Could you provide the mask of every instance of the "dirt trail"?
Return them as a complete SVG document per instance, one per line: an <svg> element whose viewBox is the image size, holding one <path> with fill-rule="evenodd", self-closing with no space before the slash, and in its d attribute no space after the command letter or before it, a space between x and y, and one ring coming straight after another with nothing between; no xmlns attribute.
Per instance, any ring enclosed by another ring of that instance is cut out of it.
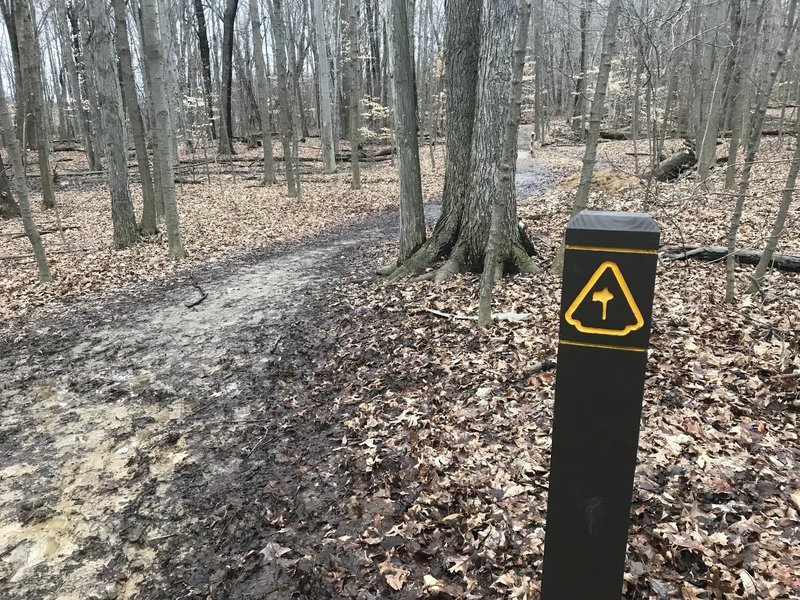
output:
<svg viewBox="0 0 800 600"><path fill-rule="evenodd" d="M133 598L165 542L203 517L180 510L186 500L169 483L188 471L196 494L215 485L214 480L228 478L243 464L265 461L265 452L254 462L256 444L280 424L268 422L268 399L291 402L282 386L306 368L295 359L314 349L298 347L295 333L317 322L332 288L359 259L360 249L397 234L386 215L323 237L313 246L288 249L272 257L233 267L228 273L211 272L197 277L208 297L195 308L186 308L200 293L187 283L140 305L122 303L110 314L84 314L72 323L46 325L27 345L3 348L0 425L0 596L12 598ZM220 456L213 450L233 444Z"/></svg>
<svg viewBox="0 0 800 600"><path fill-rule="evenodd" d="M315 362L328 353L335 342L337 283L354 276L367 277L374 264L376 246L397 239L396 215L383 214L370 220L195 275L207 296L197 307L187 308L200 294L189 282L151 286L142 297L120 297L96 310L90 308L71 317L42 322L22 343L0 345L0 597L14 599L100 600L119 599L335 597L317 572L325 560L325 536L348 534L338 529L352 477L347 457L336 451L343 437L340 397L312 397ZM522 160L518 193L525 198L547 178ZM427 208L428 221L436 220L438 205Z"/></svg>

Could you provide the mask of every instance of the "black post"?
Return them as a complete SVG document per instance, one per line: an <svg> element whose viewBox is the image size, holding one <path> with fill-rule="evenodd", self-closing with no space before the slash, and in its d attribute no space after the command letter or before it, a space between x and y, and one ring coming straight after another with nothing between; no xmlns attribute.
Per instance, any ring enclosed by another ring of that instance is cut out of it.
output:
<svg viewBox="0 0 800 600"><path fill-rule="evenodd" d="M551 461L541 600L620 600L639 431L660 231L655 222L646 214L581 211L567 226Z"/></svg>

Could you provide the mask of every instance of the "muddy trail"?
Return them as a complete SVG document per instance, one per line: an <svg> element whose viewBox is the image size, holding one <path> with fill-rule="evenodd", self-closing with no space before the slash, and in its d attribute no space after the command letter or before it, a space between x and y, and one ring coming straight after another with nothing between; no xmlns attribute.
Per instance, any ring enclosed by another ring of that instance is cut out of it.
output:
<svg viewBox="0 0 800 600"><path fill-rule="evenodd" d="M397 214L383 215L194 273L194 280L156 284L55 319L39 322L21 339L0 342L0 598L72 600L210 598L373 597L359 588L357 558L333 553L331 541L362 532L365 518L349 503L351 487L370 485L342 448L347 414L347 390L320 386L318 368L336 347L336 332L355 316L347 313L335 287L345 281L369 279L382 246L397 240ZM526 197L550 181L521 156L518 194ZM436 219L439 207L432 203L425 213L430 224Z"/></svg>

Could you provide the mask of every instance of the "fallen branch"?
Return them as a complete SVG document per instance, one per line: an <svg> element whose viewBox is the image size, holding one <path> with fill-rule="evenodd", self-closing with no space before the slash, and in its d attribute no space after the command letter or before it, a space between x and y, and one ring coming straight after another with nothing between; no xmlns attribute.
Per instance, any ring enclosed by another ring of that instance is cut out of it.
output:
<svg viewBox="0 0 800 600"><path fill-rule="evenodd" d="M535 364L531 367L524 370L523 374L526 376L530 376L538 373L552 370L557 367L557 361L553 359L545 359Z"/></svg>
<svg viewBox="0 0 800 600"><path fill-rule="evenodd" d="M533 319L533 315L525 313L492 313L492 320L500 320L518 322L527 321ZM457 320L478 320L478 316L448 313L427 308L423 308L424 311L439 317Z"/></svg>
<svg viewBox="0 0 800 600"><path fill-rule="evenodd" d="M204 291L202 287L198 284L193 274L190 273L189 277L190 277L193 286L198 290L201 295L199 299L193 302L186 304L186 308L192 308L197 306L204 301L208 297L208 293Z"/></svg>
<svg viewBox="0 0 800 600"><path fill-rule="evenodd" d="M75 226L71 225L69 226L62 226L61 229L57 228L49 229L43 229L39 231L39 235L45 235L54 233L58 233L63 230L80 229L82 226ZM17 239L26 237L27 233L21 232L23 233L4 234L0 234L11 239Z"/></svg>
<svg viewBox="0 0 800 600"><path fill-rule="evenodd" d="M671 246L662 247L661 251L665 258L672 260L684 260L692 258L712 262L724 260L728 255L728 247L712 245L708 246L687 246L686 248ZM800 254L774 253L770 264L781 271L800 272ZM734 256L741 264L757 264L761 258L763 252L753 249L739 249L734 252ZM672 252L677 248L679 252Z"/></svg>
<svg viewBox="0 0 800 600"><path fill-rule="evenodd" d="M92 252L92 249L84 248L76 248L78 249L62 250L48 250L47 255L82 253ZM27 259L33 261L36 255L32 254L0 256L0 261L11 260L23 260Z"/></svg>
<svg viewBox="0 0 800 600"><path fill-rule="evenodd" d="M773 379L785 379L800 378L800 371L795 371L789 373L772 375L774 376L770 377Z"/></svg>

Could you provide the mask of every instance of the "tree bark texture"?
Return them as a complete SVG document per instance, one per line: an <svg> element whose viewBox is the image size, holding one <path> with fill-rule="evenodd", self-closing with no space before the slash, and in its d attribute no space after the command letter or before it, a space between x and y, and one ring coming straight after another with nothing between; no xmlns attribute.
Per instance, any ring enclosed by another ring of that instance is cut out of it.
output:
<svg viewBox="0 0 800 600"><path fill-rule="evenodd" d="M116 248L124 248L132 245L140 240L128 187L127 158L123 124L119 103L118 79L115 67L116 60L96 60L98 109L101 116L101 122L105 135L105 156L109 179L114 244ZM96 57L109 57L115 54L107 5L93 2L87 3L88 18L92 29L90 50Z"/></svg>
<svg viewBox="0 0 800 600"><path fill-rule="evenodd" d="M253 39L258 97L258 106L261 118L261 127L264 169L262 184L269 185L276 183L274 167L272 143L272 132L269 124L270 104L269 92L264 55L260 13L256 0L249 0L249 6Z"/></svg>
<svg viewBox="0 0 800 600"><path fill-rule="evenodd" d="M11 117L5 97L2 81L0 79L0 137L5 138L5 142L12 168L13 178L12 177L14 191L17 197L24 230L32 246L41 282L49 282L53 280L42 242L31 212L25 176L25 168L22 161L22 152L15 134Z"/></svg>
<svg viewBox="0 0 800 600"><path fill-rule="evenodd" d="M41 179L43 204L47 208L55 208L55 199L49 153L49 130L43 94L41 67L42 62L39 47L32 4L27 0L13 0L14 14L20 54L20 62L23 88L25 99L25 119L21 125L26 132L26 137L31 134L30 140L35 140L38 157Z"/></svg>
<svg viewBox="0 0 800 600"><path fill-rule="evenodd" d="M151 97L155 119L154 136L154 162L157 162L168 237L169 249L169 257L180 260L186 255L182 244L175 192L174 173L170 153L172 132L170 128L169 109L164 82L164 72L161 45L159 36L156 0L141 0L145 58L149 65L149 70L151 77Z"/></svg>
<svg viewBox="0 0 800 600"><path fill-rule="evenodd" d="M493 208L481 282L479 301L479 326L486 326L492 319L491 315L492 293L495 280L502 276L505 260L516 266L520 264L530 264L532 270L533 264L525 252L518 262L514 256L514 251L521 252L521 248L512 244L517 234L516 207L514 184L517 154L517 140L519 127L522 90L522 80L527 47L531 8L530 0L519 0L518 9L519 15L511 83L511 104L505 132L503 154Z"/></svg>
<svg viewBox="0 0 800 600"><path fill-rule="evenodd" d="M408 29L407 0L392 0L391 7L393 35L392 36L394 60L394 99L400 198L400 245L398 259L399 264L405 261L424 243L426 235L420 171L417 108L411 81L412 73L411 54L408 42L409 38L405 33Z"/></svg>
<svg viewBox="0 0 800 600"><path fill-rule="evenodd" d="M775 56L766 84L759 95L752 128L748 140L745 159L740 180L738 193L734 209L732 214L727 237L727 245L729 252L726 263L726 286L725 301L729 303L733 302L735 298L735 260L734 253L745 200L749 187L751 170L760 145L761 134L769 103L769 98L780 70L783 64L795 30L795 16L797 5L797 0L791 0L784 27L783 41Z"/></svg>
<svg viewBox="0 0 800 600"><path fill-rule="evenodd" d="M20 210L11 192L11 187L6 174L5 166L3 162L2 155L0 155L0 219L8 220L20 216Z"/></svg>
<svg viewBox="0 0 800 600"><path fill-rule="evenodd" d="M360 85L359 50L359 38L358 34L359 16L359 0L347 0L347 13L348 51L347 72L350 105L349 106L349 135L352 155L351 166L352 181L350 186L354 189L360 189L361 185L360 172L360 162L358 158L358 151L360 144L360 120L359 116L361 96Z"/></svg>
<svg viewBox="0 0 800 600"><path fill-rule="evenodd" d="M446 146L445 175L441 214L428 241L407 261L389 276L390 281L422 270L439 257L449 255L456 243L461 229L469 180L468 175L471 159L473 128L476 113L479 45L475 41L479 39L481 7L480 0L448 0L445 6L444 60L445 66L445 128ZM447 277L443 271L441 277Z"/></svg>
<svg viewBox="0 0 800 600"><path fill-rule="evenodd" d="M145 235L151 235L156 233L156 208L155 191L150 167L145 129L140 109L133 71L126 15L126 0L113 0L116 31L115 42L120 68L120 82L130 123L136 151L137 165L142 187L143 209L140 224L140 232Z"/></svg>
<svg viewBox="0 0 800 600"><path fill-rule="evenodd" d="M14 78L14 82L18 91L15 105L16 119L16 123L19 124L23 122L25 118L25 102L22 84L22 75L19 45L14 14L14 3L10 0L0 0L0 6L7 31L11 53ZM20 144L24 144L22 127L17 127L16 134Z"/></svg>
<svg viewBox="0 0 800 600"><path fill-rule="evenodd" d="M236 14L239 0L226 0L223 18L222 70L221 100L222 108L220 116L219 154L228 155L233 153L232 111L231 107L232 95L232 71L234 27Z"/></svg>
<svg viewBox="0 0 800 600"><path fill-rule="evenodd" d="M324 173L334 173L337 169L335 154L333 130L333 116L331 90L331 78L326 36L324 22L324 5L322 0L313 0L313 16L315 25L319 75L319 101L321 124L321 132L320 130Z"/></svg>
<svg viewBox="0 0 800 600"><path fill-rule="evenodd" d="M204 97L212 139L217 139L216 125L214 117L213 99L209 47L205 15L202 0L194 0L194 6L197 23L197 30L202 72L202 80Z"/></svg>
<svg viewBox="0 0 800 600"><path fill-rule="evenodd" d="M284 168L286 173L288 196L296 198L299 194L298 175L295 170L295 163L292 153L293 121L290 100L286 50L286 41L282 0L269 0L271 8L271 19L273 31L275 60L275 68L277 73L278 87L279 120L283 151Z"/></svg>

